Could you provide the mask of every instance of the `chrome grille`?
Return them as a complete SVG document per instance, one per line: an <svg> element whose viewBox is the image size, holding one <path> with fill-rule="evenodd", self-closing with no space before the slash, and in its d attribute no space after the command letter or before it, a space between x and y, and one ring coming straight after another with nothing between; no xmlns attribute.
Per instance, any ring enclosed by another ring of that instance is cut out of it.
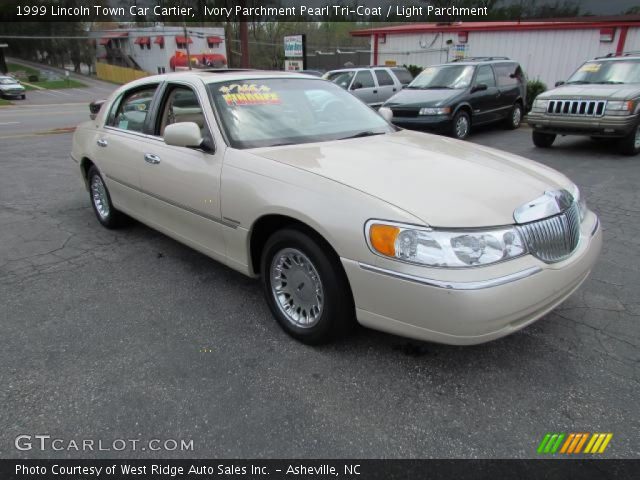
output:
<svg viewBox="0 0 640 480"><path fill-rule="evenodd" d="M600 117L604 115L606 106L606 101L602 100L550 100L547 107L547 114L555 115L570 116Z"/></svg>
<svg viewBox="0 0 640 480"><path fill-rule="evenodd" d="M560 261L566 258L574 251L578 244L580 235L580 217L578 204L574 203L571 207L558 215L518 226L518 229L522 235L532 255L547 263L552 263Z"/></svg>

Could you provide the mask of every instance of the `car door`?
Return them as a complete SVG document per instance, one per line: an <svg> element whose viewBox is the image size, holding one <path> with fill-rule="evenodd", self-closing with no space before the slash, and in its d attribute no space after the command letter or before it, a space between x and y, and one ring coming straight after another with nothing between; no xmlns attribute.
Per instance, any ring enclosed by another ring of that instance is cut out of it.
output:
<svg viewBox="0 0 640 480"><path fill-rule="evenodd" d="M473 110L473 123L478 124L487 123L500 118L500 109L501 107L499 98L500 94L496 82L494 72L491 65L481 65L477 67L476 74L471 90L470 98L469 100ZM482 86L486 86L485 90Z"/></svg>
<svg viewBox="0 0 640 480"><path fill-rule="evenodd" d="M383 103L379 100L378 89L372 73L370 70L359 70L354 77L350 87L350 92L369 105L374 106Z"/></svg>
<svg viewBox="0 0 640 480"><path fill-rule="evenodd" d="M136 86L121 93L112 104L103 127L96 131L93 149L91 154L101 173L109 189L112 201L115 207L134 216L142 216L144 212L144 198L141 187L139 174L143 161L140 153L147 136L147 121L151 105L158 89L159 83Z"/></svg>
<svg viewBox="0 0 640 480"><path fill-rule="evenodd" d="M221 260L226 257L224 245L220 204L220 180L224 150L215 148L208 112L203 106L208 102L204 86L180 82L166 82L158 101L153 120L153 140L146 143L144 151L140 153L143 164L140 173L142 189L146 193L148 206L146 216L155 226L186 243ZM167 145L163 139L164 129L169 125L182 122L194 122L200 128L205 144L199 148L190 148Z"/></svg>
<svg viewBox="0 0 640 480"><path fill-rule="evenodd" d="M378 85L378 102L383 103L394 95L398 90L398 88L393 78L389 72L385 69L375 69L374 72Z"/></svg>
<svg viewBox="0 0 640 480"><path fill-rule="evenodd" d="M500 105L502 108L501 114L504 116L508 115L512 107L521 94L520 89L521 80L523 76L522 71L517 63L499 63L494 66L499 92L500 90Z"/></svg>

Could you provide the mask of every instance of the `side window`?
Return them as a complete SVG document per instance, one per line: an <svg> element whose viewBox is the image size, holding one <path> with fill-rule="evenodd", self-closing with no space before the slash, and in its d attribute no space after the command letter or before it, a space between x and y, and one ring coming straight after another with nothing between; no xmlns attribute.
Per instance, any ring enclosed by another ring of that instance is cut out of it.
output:
<svg viewBox="0 0 640 480"><path fill-rule="evenodd" d="M188 122L196 123L202 132L202 138L210 138L210 136L205 119L203 110L196 94L190 87L179 85L170 85L167 89L162 105L160 114L154 134L160 136L164 136L164 131L167 126L175 123Z"/></svg>
<svg viewBox="0 0 640 480"><path fill-rule="evenodd" d="M359 88L371 88L375 87L373 77L371 72L367 70L360 70L356 75L353 83L352 88L357 84L360 84Z"/></svg>
<svg viewBox="0 0 640 480"><path fill-rule="evenodd" d="M519 79L522 77L522 71L518 64L500 64L499 65L495 65L495 69L498 83L499 86L512 86L518 84Z"/></svg>
<svg viewBox="0 0 640 480"><path fill-rule="evenodd" d="M375 74L377 78L378 84L380 86L386 86L390 85L393 86L394 82L391 76L387 71L383 70L375 70Z"/></svg>
<svg viewBox="0 0 640 480"><path fill-rule="evenodd" d="M120 94L114 101L112 104L108 115L105 124L109 126L113 126L115 125L115 121L117 110L122 98L122 94Z"/></svg>
<svg viewBox="0 0 640 480"><path fill-rule="evenodd" d="M476 84L485 84L489 87L495 87L496 83L494 75L493 70L490 65L483 65L478 68L478 72L476 78Z"/></svg>
<svg viewBox="0 0 640 480"><path fill-rule="evenodd" d="M118 106L115 114L109 125L120 129L139 132L143 131L144 125L148 115L153 97L157 88L157 84L125 93L123 98Z"/></svg>

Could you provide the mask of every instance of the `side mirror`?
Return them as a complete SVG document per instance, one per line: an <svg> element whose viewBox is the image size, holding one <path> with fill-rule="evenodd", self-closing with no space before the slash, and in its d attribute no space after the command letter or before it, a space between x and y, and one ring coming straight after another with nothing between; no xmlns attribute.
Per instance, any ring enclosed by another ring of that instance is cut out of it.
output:
<svg viewBox="0 0 640 480"><path fill-rule="evenodd" d="M472 93L478 91L486 91L488 88L487 84L477 84L473 87L472 92Z"/></svg>
<svg viewBox="0 0 640 480"><path fill-rule="evenodd" d="M354 82L351 87L351 90L355 90L363 88L363 85L359 82Z"/></svg>
<svg viewBox="0 0 640 480"><path fill-rule="evenodd" d="M393 118L393 113L391 109L387 107L380 107L378 111L378 112L387 122L391 123Z"/></svg>
<svg viewBox="0 0 640 480"><path fill-rule="evenodd" d="M164 132L164 140L167 145L192 148L198 148L203 144L203 140L200 129L196 123L192 122L179 122L166 126Z"/></svg>
<svg viewBox="0 0 640 480"><path fill-rule="evenodd" d="M565 81L558 81L555 83L555 87L561 86L561 85L565 84Z"/></svg>

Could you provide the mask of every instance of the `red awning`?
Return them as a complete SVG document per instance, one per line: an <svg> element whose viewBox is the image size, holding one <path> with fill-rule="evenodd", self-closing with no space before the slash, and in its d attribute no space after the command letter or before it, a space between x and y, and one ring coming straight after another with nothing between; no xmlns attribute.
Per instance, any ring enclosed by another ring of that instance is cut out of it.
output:
<svg viewBox="0 0 640 480"><path fill-rule="evenodd" d="M107 45L110 41L111 40L115 38L119 38L128 37L129 33L127 32L108 32L105 36L100 39L98 43L101 45Z"/></svg>
<svg viewBox="0 0 640 480"><path fill-rule="evenodd" d="M137 37L134 43L137 45L150 45L150 37L144 36L140 37Z"/></svg>
<svg viewBox="0 0 640 480"><path fill-rule="evenodd" d="M164 45L164 37L162 36L157 36L154 41L154 44L163 45Z"/></svg>
<svg viewBox="0 0 640 480"><path fill-rule="evenodd" d="M221 44L223 41L224 40L220 37L218 36L208 36L207 39L207 43L212 44Z"/></svg>
<svg viewBox="0 0 640 480"><path fill-rule="evenodd" d="M107 45L111 40L111 38L101 38L98 43L100 45Z"/></svg>
<svg viewBox="0 0 640 480"><path fill-rule="evenodd" d="M189 44L193 43L192 39L189 37L181 36L177 36L175 37L177 45L178 44L184 44L189 43Z"/></svg>

